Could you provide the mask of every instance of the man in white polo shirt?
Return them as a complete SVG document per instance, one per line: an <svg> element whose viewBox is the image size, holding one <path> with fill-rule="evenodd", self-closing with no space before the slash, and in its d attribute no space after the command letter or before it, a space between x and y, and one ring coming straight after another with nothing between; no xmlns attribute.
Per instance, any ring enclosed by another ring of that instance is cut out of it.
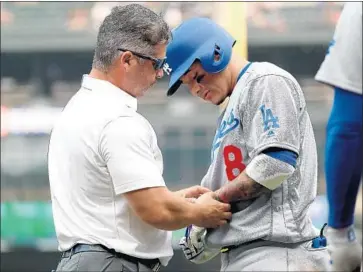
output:
<svg viewBox="0 0 363 272"><path fill-rule="evenodd" d="M161 153L158 147L155 132L147 120L137 113L137 98L143 95L157 79L162 77L165 60L165 49L170 37L169 28L160 16L140 5L133 4L121 7L115 7L100 26L94 58L91 72L83 77L82 85L80 89L67 104L52 131L49 148L48 164L54 222L59 244L59 250L63 252L56 271L158 271L161 265L167 265L173 254L170 230L179 229L192 224L203 227L212 228L226 223L231 217L230 206L214 200L215 195L204 188L197 186L176 192L168 191L162 176L163 166ZM188 198L196 199L191 202Z"/></svg>

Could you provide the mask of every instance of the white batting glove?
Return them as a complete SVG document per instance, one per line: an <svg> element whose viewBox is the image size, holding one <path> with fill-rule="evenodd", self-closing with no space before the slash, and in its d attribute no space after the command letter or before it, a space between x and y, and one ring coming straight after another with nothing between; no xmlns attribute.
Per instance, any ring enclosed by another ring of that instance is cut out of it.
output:
<svg viewBox="0 0 363 272"><path fill-rule="evenodd" d="M205 247L204 238L206 234L206 230L207 229L191 225L186 230L185 236L180 240L179 244L187 260L188 260L196 264L201 264L210 260L219 254L220 250L218 249L210 249Z"/></svg>

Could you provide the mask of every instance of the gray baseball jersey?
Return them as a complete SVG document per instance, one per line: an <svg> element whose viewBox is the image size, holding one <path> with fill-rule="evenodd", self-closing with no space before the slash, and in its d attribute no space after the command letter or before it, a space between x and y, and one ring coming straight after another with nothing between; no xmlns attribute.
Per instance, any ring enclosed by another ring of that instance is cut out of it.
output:
<svg viewBox="0 0 363 272"><path fill-rule="evenodd" d="M315 77L316 80L332 86L341 88L355 93L362 94L362 2L349 2L344 5L343 10L336 26L334 36L324 60L320 68Z"/></svg>
<svg viewBox="0 0 363 272"><path fill-rule="evenodd" d="M211 152L212 161L207 173L202 181L202 185L212 190L218 189L238 176L245 168L251 160L264 150L271 147L278 147L293 151L299 155L295 172L275 190L250 201L240 202L240 211L234 213L230 223L213 230L208 231L206 238L207 245L212 248L240 244L260 238L267 240L288 243L293 243L307 240L317 236L317 232L307 214L309 206L313 201L316 195L317 185L317 153L313 130L302 91L299 85L292 75L280 68L270 63L252 63L252 64L239 80L233 91L226 109L221 115L218 129L217 129Z"/></svg>

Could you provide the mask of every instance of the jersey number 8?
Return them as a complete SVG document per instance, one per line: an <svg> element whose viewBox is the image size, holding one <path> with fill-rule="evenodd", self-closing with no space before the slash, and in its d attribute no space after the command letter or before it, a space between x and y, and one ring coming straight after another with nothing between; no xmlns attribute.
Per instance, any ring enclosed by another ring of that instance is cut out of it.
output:
<svg viewBox="0 0 363 272"><path fill-rule="evenodd" d="M243 156L241 150L237 147L233 145L229 145L224 147L223 154L224 158L224 162L226 166L226 174L229 181L231 181L235 179L246 167L243 163Z"/></svg>

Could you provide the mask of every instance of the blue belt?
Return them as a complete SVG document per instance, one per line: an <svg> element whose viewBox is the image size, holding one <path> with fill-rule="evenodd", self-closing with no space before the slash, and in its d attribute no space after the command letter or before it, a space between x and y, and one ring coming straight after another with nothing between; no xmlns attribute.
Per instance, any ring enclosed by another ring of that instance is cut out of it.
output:
<svg viewBox="0 0 363 272"><path fill-rule="evenodd" d="M241 246L244 246L258 242L266 241L262 239L258 239L256 240L248 241L248 242L238 245L233 245L222 247L220 251L222 253L226 253Z"/></svg>
<svg viewBox="0 0 363 272"><path fill-rule="evenodd" d="M161 264L159 259L143 259L128 255L123 253L117 252L113 249L110 249L102 245L98 244L93 245L85 244L76 244L70 249L62 253L62 258L68 258L75 254L83 252L106 252L110 253L119 258L121 258L132 263L136 264L140 263L151 269L152 271L157 272L160 270Z"/></svg>
<svg viewBox="0 0 363 272"><path fill-rule="evenodd" d="M258 240L253 240L242 244L240 245L234 245L226 246L221 248L221 253L226 253L241 246L244 246L252 244L258 242L268 242L276 244L284 245L288 245L287 244L276 242L260 239L256 239ZM325 223L321 229L320 234L319 236L312 239L312 248L318 248L325 247L327 246L327 242L326 237L325 237L323 232L325 227L326 227L327 223Z"/></svg>

